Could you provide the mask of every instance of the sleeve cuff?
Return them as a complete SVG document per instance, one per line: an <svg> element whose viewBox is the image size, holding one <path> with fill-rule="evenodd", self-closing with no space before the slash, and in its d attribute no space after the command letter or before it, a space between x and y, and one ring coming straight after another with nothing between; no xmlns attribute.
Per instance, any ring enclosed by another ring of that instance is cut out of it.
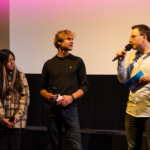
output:
<svg viewBox="0 0 150 150"><path fill-rule="evenodd" d="M20 116L16 114L15 117L17 120L17 121L20 120L21 117Z"/></svg>
<svg viewBox="0 0 150 150"><path fill-rule="evenodd" d="M88 90L88 89L85 85L84 87L80 87L80 88L85 94Z"/></svg>

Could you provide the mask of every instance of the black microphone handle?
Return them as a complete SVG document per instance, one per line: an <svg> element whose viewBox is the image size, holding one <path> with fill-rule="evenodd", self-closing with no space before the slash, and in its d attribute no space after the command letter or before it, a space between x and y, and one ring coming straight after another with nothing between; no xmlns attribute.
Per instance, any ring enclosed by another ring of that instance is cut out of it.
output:
<svg viewBox="0 0 150 150"><path fill-rule="evenodd" d="M131 43L130 43L128 44L127 44L123 50L126 51L130 51L133 47ZM114 61L118 59L118 58L124 56L122 55L119 55L115 56L115 58L111 61Z"/></svg>
<svg viewBox="0 0 150 150"><path fill-rule="evenodd" d="M52 89L52 93L53 95L58 94L58 92L57 94L58 88L57 87L53 87Z"/></svg>
<svg viewBox="0 0 150 150"><path fill-rule="evenodd" d="M53 87L52 89L52 93L53 95L58 94L57 92L58 88L57 87ZM57 104L57 101L56 101L52 103L51 102L51 107L52 107Z"/></svg>
<svg viewBox="0 0 150 150"><path fill-rule="evenodd" d="M11 116L9 120L9 122L14 122L15 117L13 116Z"/></svg>
<svg viewBox="0 0 150 150"><path fill-rule="evenodd" d="M115 58L111 61L114 61L118 59L124 55L119 55L115 56ZM127 52L128 51L130 50L127 50L125 47L123 50Z"/></svg>

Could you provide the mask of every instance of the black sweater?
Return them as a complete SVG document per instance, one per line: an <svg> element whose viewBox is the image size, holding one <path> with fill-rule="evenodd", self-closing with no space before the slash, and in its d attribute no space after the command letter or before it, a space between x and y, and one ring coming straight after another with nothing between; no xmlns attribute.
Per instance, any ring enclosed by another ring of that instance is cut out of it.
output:
<svg viewBox="0 0 150 150"><path fill-rule="evenodd" d="M43 67L40 85L40 91L44 89L48 91L50 93L52 93L52 89L53 87L57 87L58 88L57 93L59 93L61 95L70 95L77 91L79 89L80 89L85 93L88 89L88 84L87 80L85 67L84 63L81 58L74 56L71 54L67 55L69 56L63 57L58 57L57 55L51 59L46 62ZM76 101L73 101L73 103L76 103Z"/></svg>

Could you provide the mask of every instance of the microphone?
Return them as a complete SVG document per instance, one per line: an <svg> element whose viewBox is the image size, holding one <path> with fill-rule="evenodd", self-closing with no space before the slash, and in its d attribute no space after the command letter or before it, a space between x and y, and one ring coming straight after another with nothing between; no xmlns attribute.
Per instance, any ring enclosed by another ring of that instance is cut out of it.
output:
<svg viewBox="0 0 150 150"><path fill-rule="evenodd" d="M128 51L129 51L133 48L132 44L128 44L128 46L127 44L123 50L127 52ZM114 61L118 59L120 57L122 57L122 55L119 55L115 56L115 58L111 61Z"/></svg>
<svg viewBox="0 0 150 150"><path fill-rule="evenodd" d="M58 93L58 88L56 87L52 87L52 93L53 95L58 94L57 91ZM56 101L52 103L51 102L51 107L52 107L57 104L57 101Z"/></svg>
<svg viewBox="0 0 150 150"><path fill-rule="evenodd" d="M15 117L14 116L14 115L10 117L9 122L14 122Z"/></svg>
<svg viewBox="0 0 150 150"><path fill-rule="evenodd" d="M52 93L53 95L58 94L57 92L58 88L56 87L52 87Z"/></svg>

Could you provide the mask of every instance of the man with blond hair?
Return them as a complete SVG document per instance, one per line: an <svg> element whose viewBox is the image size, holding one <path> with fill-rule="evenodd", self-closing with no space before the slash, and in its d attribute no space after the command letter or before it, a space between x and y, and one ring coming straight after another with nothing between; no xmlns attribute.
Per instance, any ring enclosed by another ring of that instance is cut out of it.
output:
<svg viewBox="0 0 150 150"><path fill-rule="evenodd" d="M77 99L83 96L88 89L88 84L87 80L85 67L84 63L81 58L75 56L69 53L73 47L73 41L75 34L68 30L62 30L57 32L54 39L54 44L58 51L56 56L46 62L43 67L40 85L40 94L46 99L45 108L45 112L47 124L48 132L49 132L50 140L53 150L60 150L62 146L61 147L61 143L62 123L63 123L66 131L70 146L72 150L82 150L81 141L80 129L79 124L77 110Z"/></svg>

